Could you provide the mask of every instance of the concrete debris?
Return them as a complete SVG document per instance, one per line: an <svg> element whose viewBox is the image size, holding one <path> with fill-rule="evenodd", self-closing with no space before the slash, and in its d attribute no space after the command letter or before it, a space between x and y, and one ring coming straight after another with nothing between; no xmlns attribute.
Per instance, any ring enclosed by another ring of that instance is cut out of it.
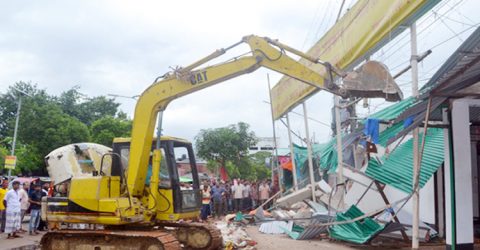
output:
<svg viewBox="0 0 480 250"><path fill-rule="evenodd" d="M292 217L295 219L307 218L311 218L313 213L312 209L308 208L302 208L298 209Z"/></svg>
<svg viewBox="0 0 480 250"><path fill-rule="evenodd" d="M310 186L306 187L298 190L293 193L284 196L278 199L277 198L276 204L278 207L287 208L291 207L294 203L300 202L307 199L311 199L311 195L312 195L311 191Z"/></svg>
<svg viewBox="0 0 480 250"><path fill-rule="evenodd" d="M332 188L331 187L328 183L323 180L322 180L317 183L318 187L317 188L323 192L328 194L332 192Z"/></svg>
<svg viewBox="0 0 480 250"><path fill-rule="evenodd" d="M291 219L290 215L286 212L288 211L280 210L276 210L272 211L272 216L273 214L274 218L278 219L283 220Z"/></svg>
<svg viewBox="0 0 480 250"><path fill-rule="evenodd" d="M302 202L298 202L294 204L290 207L293 210L297 210L304 209L308 208L308 205L306 203Z"/></svg>
<svg viewBox="0 0 480 250"><path fill-rule="evenodd" d="M310 200L308 200L305 202L309 205L308 206L312 208L314 212L314 215L328 215L328 211L326 207L321 204L314 202Z"/></svg>
<svg viewBox="0 0 480 250"><path fill-rule="evenodd" d="M222 222L216 222L216 227L220 230L223 238L223 245L224 249L240 249L251 250L255 249L256 242L250 238L246 232L244 227L239 225L235 223Z"/></svg>

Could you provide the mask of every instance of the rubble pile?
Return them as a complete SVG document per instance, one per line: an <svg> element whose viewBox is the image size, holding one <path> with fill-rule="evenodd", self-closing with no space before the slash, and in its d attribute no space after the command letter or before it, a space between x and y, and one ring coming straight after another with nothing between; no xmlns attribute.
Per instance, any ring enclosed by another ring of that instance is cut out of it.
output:
<svg viewBox="0 0 480 250"><path fill-rule="evenodd" d="M220 221L216 223L216 227L220 230L223 238L223 247L228 250L235 249L253 250L256 249L256 242L249 237L245 230L245 226L239 223L228 221Z"/></svg>
<svg viewBox="0 0 480 250"><path fill-rule="evenodd" d="M316 203L314 207L303 202L297 202L286 208L277 208L271 212L271 218L263 218L262 223L259 228L260 232L268 234L286 234L294 239L310 239L318 236L326 232L327 227L315 227L313 230L308 228L313 225L326 222L332 219L332 217L328 216L328 212L321 204Z"/></svg>

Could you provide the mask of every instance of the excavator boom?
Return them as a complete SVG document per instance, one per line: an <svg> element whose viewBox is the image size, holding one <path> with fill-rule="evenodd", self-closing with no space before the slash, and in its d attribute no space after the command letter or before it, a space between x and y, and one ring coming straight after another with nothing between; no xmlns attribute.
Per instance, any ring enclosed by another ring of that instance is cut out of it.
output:
<svg viewBox="0 0 480 250"><path fill-rule="evenodd" d="M153 133L158 112L165 110L168 103L177 98L238 76L252 72L261 67L265 67L303 82L316 87L320 90L325 90L343 97L382 97L390 101L399 100L403 97L400 90L384 65L373 61L369 62L369 71L365 74L356 71L354 77L344 73L327 63L311 57L299 51L268 38L251 35L243 38L241 42L235 44L225 49L218 50L206 57L184 68L180 68L161 77L144 91L137 103L133 123L130 159L129 163L127 185L133 196L141 196L143 192L150 151L150 143L153 137ZM242 43L249 44L251 51L251 55L241 57L213 66L197 69L202 65L222 55L228 50ZM316 72L287 55L285 50L315 63L319 63L325 66L325 70L321 72ZM344 77L350 79L350 84L345 88L334 84L335 76ZM382 72L381 79L374 72Z"/></svg>

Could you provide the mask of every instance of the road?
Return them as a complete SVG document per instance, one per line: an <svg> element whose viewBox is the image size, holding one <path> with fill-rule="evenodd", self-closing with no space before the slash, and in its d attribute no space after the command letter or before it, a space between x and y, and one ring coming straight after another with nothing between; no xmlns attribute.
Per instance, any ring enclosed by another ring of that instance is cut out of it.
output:
<svg viewBox="0 0 480 250"><path fill-rule="evenodd" d="M1 233L0 234L0 250L14 249L17 250L26 250L35 249L35 247L39 244L41 237L43 234L41 231L41 234L31 236L27 233L18 234L23 237L21 238L11 239L7 239L7 234ZM23 223L22 226L23 229L28 229L28 223Z"/></svg>

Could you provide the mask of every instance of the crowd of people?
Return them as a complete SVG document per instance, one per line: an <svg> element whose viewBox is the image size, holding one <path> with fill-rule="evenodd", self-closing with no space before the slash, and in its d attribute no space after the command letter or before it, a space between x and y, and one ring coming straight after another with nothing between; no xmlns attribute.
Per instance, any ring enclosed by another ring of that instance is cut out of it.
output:
<svg viewBox="0 0 480 250"><path fill-rule="evenodd" d="M201 220L204 221L210 216L218 218L230 213L250 211L255 209L260 205L266 210L272 202L266 202L280 190L270 180L256 181L251 181L236 179L235 180L226 182L213 180L204 182L201 187L202 193L202 207L200 215ZM22 237L18 235L27 232L31 235L40 233L37 231L46 229L46 224L41 219L41 198L49 195L50 184L46 182L43 186L38 183L21 183L17 181L13 181L10 186L8 180L1 180L0 197L0 231L8 234L7 239ZM26 214L30 214L30 218L28 231L22 228L22 223Z"/></svg>
<svg viewBox="0 0 480 250"><path fill-rule="evenodd" d="M226 182L214 180L204 182L201 187L202 193L202 207L200 217L203 222L210 216L218 218L229 213L249 211L253 210L262 205L265 210L271 204L266 202L279 191L277 185L273 185L271 181L267 180L259 181L249 181L238 179Z"/></svg>
<svg viewBox="0 0 480 250"><path fill-rule="evenodd" d="M0 197L0 231L7 234L7 239L23 237L18 234L27 232L22 226L25 215L30 214L30 218L28 232L30 235L37 234L39 230L44 230L46 227L45 222L41 221L41 198L48 195L49 184L47 183L43 186L39 183L21 183L17 181L13 181L9 188L9 183L7 179L1 180Z"/></svg>

